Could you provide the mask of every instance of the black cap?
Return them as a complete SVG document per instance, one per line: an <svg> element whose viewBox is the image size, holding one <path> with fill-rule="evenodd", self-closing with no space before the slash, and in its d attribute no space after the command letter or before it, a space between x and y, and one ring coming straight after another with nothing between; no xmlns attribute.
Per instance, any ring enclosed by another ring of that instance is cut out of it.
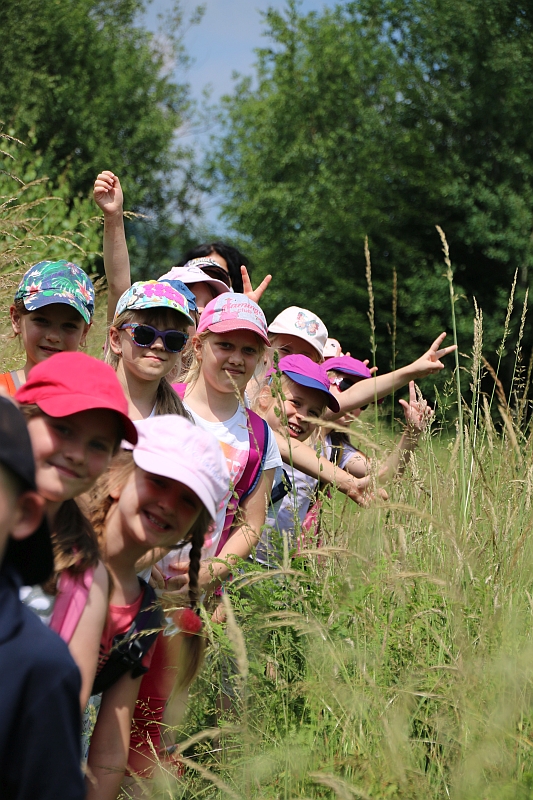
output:
<svg viewBox="0 0 533 800"><path fill-rule="evenodd" d="M36 490L34 461L31 442L24 417L11 400L0 396L0 463L21 480L28 489ZM22 540L9 539L3 561L10 564L17 570L25 585L32 585L45 582L53 572L54 560L48 522L44 519L33 534Z"/></svg>

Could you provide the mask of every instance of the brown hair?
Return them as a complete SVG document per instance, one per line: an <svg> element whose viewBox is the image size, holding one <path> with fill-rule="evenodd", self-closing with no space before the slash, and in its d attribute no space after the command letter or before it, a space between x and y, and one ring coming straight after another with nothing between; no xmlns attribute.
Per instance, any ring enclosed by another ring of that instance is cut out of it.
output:
<svg viewBox="0 0 533 800"><path fill-rule="evenodd" d="M175 414L190 418L184 408L181 400L168 381L165 376L160 380L157 390L155 408L155 415ZM118 329L123 325L130 322L137 321L141 318L147 324L157 325L166 316L168 320L167 312L173 315L184 316L172 309L155 309L126 310L119 315L109 327ZM104 360L117 372L121 357L112 350L107 340Z"/></svg>
<svg viewBox="0 0 533 800"><path fill-rule="evenodd" d="M75 499L63 501L56 514L51 532L51 536L54 552L54 562L55 572L44 587L49 594L57 594L57 578L60 573L67 569L76 574L85 572L89 568L97 566L100 556L96 534L90 522L84 515ZM36 404L21 405L21 410L27 420L43 414Z"/></svg>
<svg viewBox="0 0 533 800"><path fill-rule="evenodd" d="M105 559L105 530L107 517L115 501L109 492L122 489L136 468L132 451L122 450L114 458L108 471L99 478L88 498L88 512ZM189 603L192 610L197 608L200 593L198 583L202 549L206 532L212 521L210 514L204 506L199 516L180 546L191 545L188 574L189 578ZM184 636L184 656L179 665L175 688L180 689L189 685L197 674L202 664L205 647L205 638L199 634L194 636Z"/></svg>

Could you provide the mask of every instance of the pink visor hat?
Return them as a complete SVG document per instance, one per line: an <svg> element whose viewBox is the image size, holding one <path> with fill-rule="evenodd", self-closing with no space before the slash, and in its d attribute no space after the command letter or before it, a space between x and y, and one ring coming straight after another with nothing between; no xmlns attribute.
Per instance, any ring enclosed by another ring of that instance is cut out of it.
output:
<svg viewBox="0 0 533 800"><path fill-rule="evenodd" d="M371 378L372 374L367 366L361 361L350 356L340 356L338 357L329 358L324 365L327 371L333 370L344 374L357 376L361 378Z"/></svg>
<svg viewBox="0 0 533 800"><path fill-rule="evenodd" d="M216 295L220 295L225 293L229 293L232 291L223 281L213 278L197 266L190 263L182 267L174 267L168 272L163 275L158 279L159 281L172 280L180 280L186 285L203 282L208 284L213 290Z"/></svg>
<svg viewBox="0 0 533 800"><path fill-rule="evenodd" d="M279 360L278 370L284 374L297 384L309 388L320 391L326 396L325 398L328 408L335 412L339 411L340 407L336 397L329 392L330 382L323 365L319 365L304 355L288 355ZM272 369L270 375L275 371Z"/></svg>
<svg viewBox="0 0 533 800"><path fill-rule="evenodd" d="M97 359L80 352L67 351L55 354L32 368L27 381L16 393L15 398L20 405L35 404L46 414L52 417L61 417L93 409L106 409L116 412L123 427L124 438L134 444L137 440L136 429L128 415L128 403L118 379L112 367Z"/></svg>
<svg viewBox="0 0 533 800"><path fill-rule="evenodd" d="M193 424L184 417L172 414L152 417L134 422L139 436L137 444L133 449L133 458L138 467L152 474L178 481L194 492L204 505L213 520L230 488L230 478L225 457L219 442L212 434Z"/></svg>
<svg viewBox="0 0 533 800"><path fill-rule="evenodd" d="M201 315L197 333L203 332L207 330L217 333L226 333L239 330L248 330L259 336L270 347L268 336L266 319L262 310L256 303L243 294L235 293L226 293L215 298L207 304Z"/></svg>

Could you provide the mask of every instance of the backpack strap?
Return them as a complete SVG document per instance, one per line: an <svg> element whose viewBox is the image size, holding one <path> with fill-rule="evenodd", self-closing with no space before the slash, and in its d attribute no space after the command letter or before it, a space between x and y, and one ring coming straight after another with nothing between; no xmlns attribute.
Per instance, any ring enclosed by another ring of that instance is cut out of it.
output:
<svg viewBox="0 0 533 800"><path fill-rule="evenodd" d="M50 628L60 635L63 640L68 644L72 637L87 603L94 576L94 566L81 573L73 573L68 569L63 571L60 575L58 583L58 594L56 598L50 624Z"/></svg>
<svg viewBox="0 0 533 800"><path fill-rule="evenodd" d="M185 383L172 383L171 386L182 401L184 400L185 393L187 388L187 384Z"/></svg>
<svg viewBox="0 0 533 800"><path fill-rule="evenodd" d="M118 634L114 637L113 645L108 658L95 679L91 694L99 694L109 688L127 673L131 671L131 677L136 678L147 672L148 668L142 664L142 660L155 642L164 624L164 615L154 589L139 577L139 581L144 590L140 609L126 634Z"/></svg>
<svg viewBox="0 0 533 800"><path fill-rule="evenodd" d="M246 466L241 477L235 486L227 508L223 530L215 554L217 557L228 540L238 507L256 488L263 470L269 443L269 428L266 422L257 414L249 409L244 409L247 415L250 446L248 458Z"/></svg>

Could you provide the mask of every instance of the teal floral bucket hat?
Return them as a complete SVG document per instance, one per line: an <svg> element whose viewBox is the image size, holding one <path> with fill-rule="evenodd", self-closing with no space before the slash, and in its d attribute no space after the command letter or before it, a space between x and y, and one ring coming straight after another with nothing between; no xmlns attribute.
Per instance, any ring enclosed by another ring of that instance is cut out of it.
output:
<svg viewBox="0 0 533 800"><path fill-rule="evenodd" d="M115 313L113 325L121 313L127 310L137 310L153 308L170 308L185 316L190 326L195 324L189 312L189 307L186 297L165 281L137 281L119 297Z"/></svg>
<svg viewBox="0 0 533 800"><path fill-rule="evenodd" d="M45 306L57 303L69 305L76 309L88 325L91 321L95 307L95 297L94 288L87 274L77 265L66 260L52 261L45 260L33 265L24 275L15 294L15 301L21 300L27 311L34 311Z"/></svg>

